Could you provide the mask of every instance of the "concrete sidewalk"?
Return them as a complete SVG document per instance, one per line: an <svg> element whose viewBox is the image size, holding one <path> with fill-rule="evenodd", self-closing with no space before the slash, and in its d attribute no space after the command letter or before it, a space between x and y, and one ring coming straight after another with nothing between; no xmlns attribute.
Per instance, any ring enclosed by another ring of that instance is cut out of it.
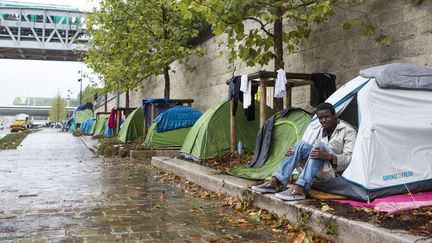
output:
<svg viewBox="0 0 432 243"><path fill-rule="evenodd" d="M285 202L278 199L271 194L260 194L254 193L249 189L256 182L249 180L243 179L220 173L216 170L183 160L166 157L153 157L151 161L152 165L171 172L199 185L205 189L211 191L225 193L229 195L245 197L252 200L255 206L277 213L280 216L285 217L291 222L296 222L301 218L309 218L307 225L315 232L333 241L340 242L422 242L431 242L430 239L410 235L403 231L387 229L363 222L351 220L322 211L305 205L301 202ZM336 234L332 235L325 234L329 231L336 231Z"/></svg>

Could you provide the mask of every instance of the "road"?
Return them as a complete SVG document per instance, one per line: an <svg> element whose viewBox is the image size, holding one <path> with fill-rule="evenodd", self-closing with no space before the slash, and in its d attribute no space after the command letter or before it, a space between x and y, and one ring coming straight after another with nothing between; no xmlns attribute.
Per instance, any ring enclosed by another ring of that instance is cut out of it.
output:
<svg viewBox="0 0 432 243"><path fill-rule="evenodd" d="M235 212L228 207L222 207L218 200L187 196L182 189L182 185L163 180L154 168L128 162L124 160L109 160L95 157L82 143L80 139L68 133L60 133L53 129L46 129L28 136L17 150L0 151L0 242L13 242L122 242L129 241L144 242L218 242L222 240L248 240L257 242L273 240L275 236L271 227L264 226Z"/></svg>

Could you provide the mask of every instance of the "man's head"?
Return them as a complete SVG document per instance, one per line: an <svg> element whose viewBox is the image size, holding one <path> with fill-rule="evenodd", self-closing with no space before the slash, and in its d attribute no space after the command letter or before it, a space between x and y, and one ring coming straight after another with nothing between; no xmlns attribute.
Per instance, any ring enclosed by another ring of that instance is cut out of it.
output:
<svg viewBox="0 0 432 243"><path fill-rule="evenodd" d="M323 127L323 128L328 129L334 128L337 122L337 119L335 110L332 104L328 103L321 103L316 109L316 114L318 118L319 121Z"/></svg>

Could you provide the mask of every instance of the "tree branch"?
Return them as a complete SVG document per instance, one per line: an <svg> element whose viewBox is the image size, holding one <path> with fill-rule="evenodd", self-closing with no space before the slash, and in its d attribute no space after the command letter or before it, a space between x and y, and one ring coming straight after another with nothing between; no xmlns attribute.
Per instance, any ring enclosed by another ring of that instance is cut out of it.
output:
<svg viewBox="0 0 432 243"><path fill-rule="evenodd" d="M267 24L265 24L257 18L253 17L244 17L241 19L246 20L253 20L258 23L259 23L261 27L260 29L265 32L265 33L271 37L274 37L274 34L268 31L265 27Z"/></svg>
<svg viewBox="0 0 432 243"><path fill-rule="evenodd" d="M366 19L369 24L374 26L376 28L381 32L385 33L385 32L380 26L376 26L371 23L373 23L371 19L369 17L367 12L365 12L358 10L350 9L346 7L343 7L339 5L335 4L334 6L340 9L351 12L359 13L363 15L364 19Z"/></svg>

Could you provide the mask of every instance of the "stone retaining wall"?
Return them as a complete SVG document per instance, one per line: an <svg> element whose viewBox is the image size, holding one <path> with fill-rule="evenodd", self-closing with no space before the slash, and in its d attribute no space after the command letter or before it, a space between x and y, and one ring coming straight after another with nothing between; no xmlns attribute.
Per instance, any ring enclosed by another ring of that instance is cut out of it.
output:
<svg viewBox="0 0 432 243"><path fill-rule="evenodd" d="M418 6L414 6L407 0L391 0L387 1L373 0L361 5L353 11L348 11L336 7L336 15L326 23L312 33L310 38L300 43L292 54L285 53L285 68L287 72L311 73L316 72L330 72L337 75L337 85L340 86L356 76L359 70L368 67L377 65L397 62L412 63L421 65L432 66L432 13L432 1L426 1ZM171 98L190 98L195 99L194 106L203 112L217 102L227 97L227 87L225 83L233 74L237 75L246 74L265 69L272 70L272 63L265 67L247 67L239 61L231 65L225 57L217 54L226 47L219 44L221 37L214 37L199 45L207 54L203 57L190 57L182 63L176 62L172 64L172 69L177 71L171 74ZM383 31L394 38L394 44L389 47L379 45L371 38L364 37L359 30L344 31L341 26L344 21L354 19L361 15L360 11L366 13L369 20L374 24L378 24ZM163 75L146 79L140 87L130 93L131 106L140 106L142 97L163 97ZM305 107L309 103L310 95L307 86L293 89L293 106ZM108 109L116 104L116 100L110 100ZM124 106L124 93L120 98L120 105ZM97 111L102 111L104 106L100 106ZM288 23L283 28L289 28Z"/></svg>

